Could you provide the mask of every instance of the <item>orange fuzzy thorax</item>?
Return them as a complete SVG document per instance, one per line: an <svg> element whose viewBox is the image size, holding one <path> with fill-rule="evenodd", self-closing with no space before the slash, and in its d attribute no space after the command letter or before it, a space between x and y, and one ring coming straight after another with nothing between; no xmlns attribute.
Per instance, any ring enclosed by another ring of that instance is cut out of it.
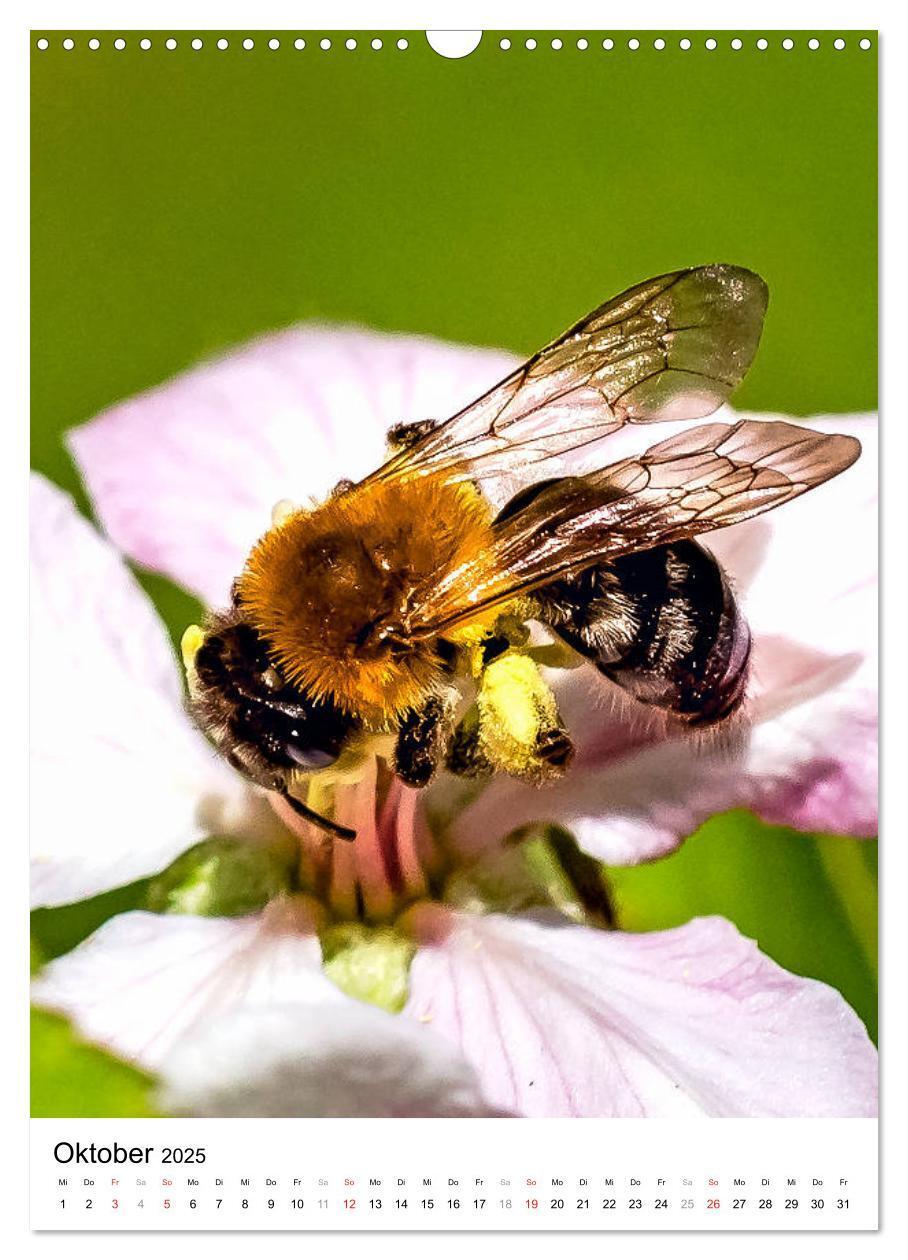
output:
<svg viewBox="0 0 908 1260"><path fill-rule="evenodd" d="M315 698L327 698L373 725L381 725L419 704L439 677L439 663L432 638L409 639L408 615L418 594L431 589L439 578L460 567L491 541L491 510L471 484L446 482L441 476L423 476L406 481L357 487L330 499L313 511L296 510L262 537L249 556L237 588L239 604L266 641L283 676Z"/></svg>

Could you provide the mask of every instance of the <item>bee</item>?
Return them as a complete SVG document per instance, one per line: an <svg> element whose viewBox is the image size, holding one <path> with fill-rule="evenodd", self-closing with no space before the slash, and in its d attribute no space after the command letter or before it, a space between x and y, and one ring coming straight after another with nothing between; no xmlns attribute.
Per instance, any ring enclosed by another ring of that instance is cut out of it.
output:
<svg viewBox="0 0 908 1260"><path fill-rule="evenodd" d="M731 396L755 357L769 298L764 280L746 268L718 264L675 271L641 283L594 310L470 405L444 421L416 419L392 428L387 462L359 483L341 482L319 507L288 511L254 546L233 588L232 606L192 632L189 654L192 714L229 762L256 784L280 793L300 815L337 836L355 834L315 811L300 797L300 785L331 770L364 741L384 739L393 771L410 786L425 787L440 765L465 776L498 769L540 781L564 772L573 747L527 641L527 621L541 623L637 703L657 708L680 727L717 726L741 708L747 688L751 636L726 574L698 536L778 507L841 472L860 455L857 440L780 422L708 423L680 431L637 454L580 473L578 463L623 426L706 418ZM490 488L504 484L513 492L497 511Z"/></svg>

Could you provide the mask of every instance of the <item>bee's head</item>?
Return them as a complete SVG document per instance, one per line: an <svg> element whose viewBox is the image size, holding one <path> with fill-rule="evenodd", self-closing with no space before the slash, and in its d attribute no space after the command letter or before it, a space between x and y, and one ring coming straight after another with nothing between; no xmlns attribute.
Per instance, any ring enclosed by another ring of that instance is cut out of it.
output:
<svg viewBox="0 0 908 1260"><path fill-rule="evenodd" d="M231 764L259 784L271 788L284 786L292 771L318 771L338 760L355 721L329 702L313 699L281 677L260 634L235 611L212 618L204 630L193 626L184 634L183 651L189 683L191 712L199 725L212 739Z"/></svg>

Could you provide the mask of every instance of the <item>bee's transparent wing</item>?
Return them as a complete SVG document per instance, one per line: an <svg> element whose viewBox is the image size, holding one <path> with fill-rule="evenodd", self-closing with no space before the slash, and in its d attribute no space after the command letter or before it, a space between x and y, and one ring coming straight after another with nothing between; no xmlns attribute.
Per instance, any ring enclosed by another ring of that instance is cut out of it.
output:
<svg viewBox="0 0 908 1260"><path fill-rule="evenodd" d="M409 618L420 634L436 635L486 609L597 562L725 527L779 506L842 472L860 455L860 443L850 436L825 434L782 422L741 421L733 425L715 423L699 426L653 446L641 457L626 459L588 476L564 478L541 490L526 506L498 524L492 545L461 568L445 576L417 600Z"/></svg>
<svg viewBox="0 0 908 1260"><path fill-rule="evenodd" d="M477 480L526 470L550 462L599 440L626 424L707 417L729 397L749 368L757 348L769 296L761 277L741 267L716 264L669 273L640 284L597 308L475 402L390 459L368 480L401 478L430 473Z"/></svg>

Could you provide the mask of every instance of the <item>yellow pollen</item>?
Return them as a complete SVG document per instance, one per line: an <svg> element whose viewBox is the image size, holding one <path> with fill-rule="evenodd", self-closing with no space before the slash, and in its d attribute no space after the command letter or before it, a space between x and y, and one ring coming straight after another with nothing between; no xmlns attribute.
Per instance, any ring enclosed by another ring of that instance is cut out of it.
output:
<svg viewBox="0 0 908 1260"><path fill-rule="evenodd" d="M205 640L205 634L200 626L192 624L184 632L181 639L181 653L186 673L194 669L195 659L198 652Z"/></svg>
<svg viewBox="0 0 908 1260"><path fill-rule="evenodd" d="M181 639L181 651L188 691L191 697L195 697L198 686L198 682L195 665L196 656L206 637L202 628L197 625L190 625L184 632Z"/></svg>

